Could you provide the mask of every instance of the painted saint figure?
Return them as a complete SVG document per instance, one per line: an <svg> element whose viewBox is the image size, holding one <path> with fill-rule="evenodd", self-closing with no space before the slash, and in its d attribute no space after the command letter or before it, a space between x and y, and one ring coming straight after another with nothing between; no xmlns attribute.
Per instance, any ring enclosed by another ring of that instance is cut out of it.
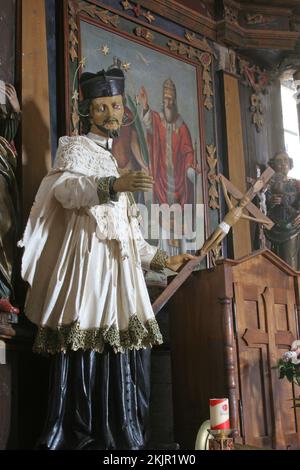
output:
<svg viewBox="0 0 300 470"><path fill-rule="evenodd" d="M140 91L140 99L143 109L143 120L146 130L150 161L150 173L154 177L153 198L153 203L173 205L178 204L183 208L185 204L192 204L196 202L194 197L195 171L196 167L194 150L191 135L187 125L178 111L176 89L174 82L170 79L166 79L163 84L163 108L160 113L150 108L147 93L143 86ZM163 248L174 254L179 251L176 247L181 251L184 240L173 240L171 235L169 242L169 251L167 246L163 244ZM173 244L173 251L171 247Z"/></svg>
<svg viewBox="0 0 300 470"><path fill-rule="evenodd" d="M154 197L154 201L161 204L165 203L169 204L178 203L182 206L187 203L193 203L193 185L187 177L187 169L194 166L194 151L190 131L178 111L175 85L170 78L163 83L163 109L160 113L149 108L148 97L145 88L142 88L140 94L144 112L143 120L147 130L147 140L150 151L151 171L155 181L153 191Z"/></svg>
<svg viewBox="0 0 300 470"><path fill-rule="evenodd" d="M190 255L171 257L146 242L142 237L133 198L126 193L133 191L149 191L153 185L153 178L141 172L130 172L120 176L117 163L111 152L112 140L118 136L124 112L124 74L119 68L95 73L86 72L81 75L80 84L84 99L81 110L87 135L61 138L53 168L43 180L37 194L21 244L25 247L22 266L22 277L30 284L25 307L26 316L38 327L34 348L37 353L48 353L52 355L48 416L38 445L39 449L142 449L147 445L150 380L150 347L163 341L151 306L142 270L152 269L160 271L166 267L177 269Z"/></svg>
<svg viewBox="0 0 300 470"><path fill-rule="evenodd" d="M266 237L271 244L271 250L279 256L296 270L300 270L300 181L292 178L288 178L288 172L292 169L293 165L292 159L284 152L279 152L267 163L275 170L275 174L269 184L266 193L267 215L275 224L270 231L265 231Z"/></svg>

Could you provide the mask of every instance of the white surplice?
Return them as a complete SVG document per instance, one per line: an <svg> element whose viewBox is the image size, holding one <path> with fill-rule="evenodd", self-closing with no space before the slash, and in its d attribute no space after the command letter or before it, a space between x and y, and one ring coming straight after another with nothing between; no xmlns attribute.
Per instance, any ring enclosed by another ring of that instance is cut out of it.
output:
<svg viewBox="0 0 300 470"><path fill-rule="evenodd" d="M22 263L22 277L29 285L25 308L26 316L39 327L35 347L35 351L53 353L70 349L93 349L102 353L105 342L110 344L117 351L123 352L125 348L139 348L162 343L162 338L150 302L142 269L149 269L151 261L158 255L157 248L148 244L142 236L134 207L130 205L126 193L120 193L118 200L99 203L99 178L119 176L116 161L109 151L102 147L105 143L97 136L88 133L88 136L61 137L54 166L43 180L36 196L22 240L19 244L25 248Z"/></svg>

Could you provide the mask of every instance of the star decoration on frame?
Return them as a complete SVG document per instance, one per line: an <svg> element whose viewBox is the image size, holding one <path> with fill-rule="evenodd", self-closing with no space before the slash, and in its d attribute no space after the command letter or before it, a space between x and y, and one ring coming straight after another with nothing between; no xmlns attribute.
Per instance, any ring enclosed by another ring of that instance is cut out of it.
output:
<svg viewBox="0 0 300 470"><path fill-rule="evenodd" d="M129 72L128 71L131 67L131 63L127 62L124 62L121 66L121 67L125 72Z"/></svg>
<svg viewBox="0 0 300 470"><path fill-rule="evenodd" d="M110 53L110 49L107 44L106 44L102 46L100 50L101 50L102 53L106 56Z"/></svg>

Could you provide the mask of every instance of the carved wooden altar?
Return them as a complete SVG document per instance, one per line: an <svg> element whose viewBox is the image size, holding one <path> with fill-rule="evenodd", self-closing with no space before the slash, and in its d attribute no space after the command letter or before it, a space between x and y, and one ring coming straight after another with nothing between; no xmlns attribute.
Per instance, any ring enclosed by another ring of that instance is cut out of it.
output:
<svg viewBox="0 0 300 470"><path fill-rule="evenodd" d="M278 370L273 368L281 355L299 335L299 275L268 249L238 260L223 260L212 269L193 273L169 303L172 357L175 438L183 448L193 448L198 430L203 421L209 418L208 398L229 397L231 424L237 442L261 448L293 449L300 448L300 409L292 409L292 398L300 393L287 380L278 380Z"/></svg>

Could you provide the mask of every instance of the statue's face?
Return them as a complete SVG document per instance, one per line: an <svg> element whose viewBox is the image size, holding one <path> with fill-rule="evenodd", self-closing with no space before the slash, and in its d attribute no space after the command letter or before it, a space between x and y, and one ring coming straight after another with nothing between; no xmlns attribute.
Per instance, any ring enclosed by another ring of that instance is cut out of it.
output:
<svg viewBox="0 0 300 470"><path fill-rule="evenodd" d="M277 155L274 162L274 169L276 173L280 173L286 176L290 170L290 163L288 155L287 155L284 153Z"/></svg>
<svg viewBox="0 0 300 470"><path fill-rule="evenodd" d="M90 108L91 132L105 136L113 137L118 135L122 122L124 111L123 99L122 95L118 95L110 97L102 97L93 99Z"/></svg>

